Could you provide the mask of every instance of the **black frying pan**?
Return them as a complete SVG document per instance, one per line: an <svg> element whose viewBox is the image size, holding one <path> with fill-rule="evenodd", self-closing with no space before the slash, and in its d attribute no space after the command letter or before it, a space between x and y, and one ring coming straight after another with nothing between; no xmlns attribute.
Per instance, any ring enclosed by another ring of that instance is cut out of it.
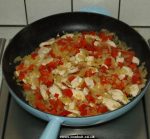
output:
<svg viewBox="0 0 150 139"><path fill-rule="evenodd" d="M130 109L141 99L145 92L149 84L150 76L150 50L147 44L141 35L140 35L128 25L116 19L106 16L100 14L75 12L73 13L67 13L59 14L47 17L37 21L27 26L16 35L11 41L5 51L3 58L3 74L5 78L9 88L12 95L19 104L25 109L29 112L38 117L45 120L51 121L48 125L45 131L41 137L41 139L48 139L49 134L51 139L56 138L60 124L75 126L83 126L95 124L104 122L112 119L117 117L126 112ZM127 43L127 45L135 51L136 55L141 61L146 63L145 65L148 71L147 80L146 85L142 92L129 103L123 107L117 110L104 114L96 116L87 117L79 118L74 118L62 117L49 114L40 111L35 109L28 105L23 96L21 88L17 85L15 80L13 79L15 67L16 66L13 61L18 56L22 57L30 53L42 42L54 37L58 34L62 34L62 32L87 31L98 31L104 28L112 32L115 32L119 39Z"/></svg>

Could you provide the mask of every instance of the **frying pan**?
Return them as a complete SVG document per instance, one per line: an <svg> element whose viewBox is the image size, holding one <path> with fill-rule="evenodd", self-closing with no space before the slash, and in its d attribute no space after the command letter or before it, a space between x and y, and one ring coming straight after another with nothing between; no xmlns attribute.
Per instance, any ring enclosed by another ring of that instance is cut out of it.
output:
<svg viewBox="0 0 150 139"><path fill-rule="evenodd" d="M128 25L118 20L111 17L99 14L94 13L80 12L74 12L72 13L63 13L50 16L39 20L27 26L18 33L11 41L6 49L4 53L2 66L3 74L9 88L10 92L13 97L18 103L18 104L30 113L39 118L48 121L48 123L42 135L41 135L40 139L56 139L61 125L74 126L84 126L93 125L105 122L113 119L123 114L128 111L136 105L141 99L145 93L150 83L150 61L149 63L150 55L150 49L145 41L140 34L139 34ZM103 28L107 29L112 32L115 32L122 41L126 42L128 46L132 48L135 52L137 57L139 57L141 61L146 63L145 65L148 71L146 86L142 90L140 94L134 98L131 102L120 108L114 111L95 116L76 118L63 117L49 114L38 110L32 107L25 101L21 87L19 87L13 77L16 64L12 61L18 56L22 57L32 52L38 45L40 43L54 37L58 34L62 34L62 32L68 32L68 33L76 31L98 31Z"/></svg>

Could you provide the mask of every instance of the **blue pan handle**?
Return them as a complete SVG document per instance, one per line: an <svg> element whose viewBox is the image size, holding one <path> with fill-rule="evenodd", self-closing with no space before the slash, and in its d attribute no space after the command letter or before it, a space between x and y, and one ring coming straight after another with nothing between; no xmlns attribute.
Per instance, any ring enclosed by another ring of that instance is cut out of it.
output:
<svg viewBox="0 0 150 139"><path fill-rule="evenodd" d="M61 125L61 124L63 121L59 118L55 118L51 120L50 120L47 125L40 138L41 139L57 139L58 133L60 129Z"/></svg>
<svg viewBox="0 0 150 139"><path fill-rule="evenodd" d="M88 12L97 13L109 16L111 16L111 12L105 8L101 7L92 6L90 7L81 8L80 11L83 12Z"/></svg>

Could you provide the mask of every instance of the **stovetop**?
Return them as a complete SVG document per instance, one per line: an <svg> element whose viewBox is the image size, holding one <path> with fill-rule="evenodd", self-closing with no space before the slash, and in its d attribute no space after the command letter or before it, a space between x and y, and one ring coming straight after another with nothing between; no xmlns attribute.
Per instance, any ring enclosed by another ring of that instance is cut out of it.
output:
<svg viewBox="0 0 150 139"><path fill-rule="evenodd" d="M63 138L69 138L69 135L90 135L84 137L87 138L108 139L149 139L150 111L148 108L148 106L150 103L148 98L150 98L150 88L149 88L146 94L140 102L131 110L122 116L118 118L111 121L93 126L83 127L72 127L62 126L58 137ZM35 117L27 112L18 105L14 100L9 93L5 80L3 78L0 93L0 139L38 139L46 126L47 122L44 121Z"/></svg>

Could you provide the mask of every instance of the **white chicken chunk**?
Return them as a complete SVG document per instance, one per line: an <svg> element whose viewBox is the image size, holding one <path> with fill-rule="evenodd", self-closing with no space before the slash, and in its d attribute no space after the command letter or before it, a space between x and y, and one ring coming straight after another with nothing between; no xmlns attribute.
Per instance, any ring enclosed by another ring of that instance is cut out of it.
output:
<svg viewBox="0 0 150 139"><path fill-rule="evenodd" d="M38 46L43 47L44 46L53 44L55 41L54 37L53 39L52 37L50 40L40 43L40 45Z"/></svg>
<svg viewBox="0 0 150 139"><path fill-rule="evenodd" d="M122 63L124 62L124 58L122 57L116 57L116 62L119 63L119 62Z"/></svg>
<svg viewBox="0 0 150 139"><path fill-rule="evenodd" d="M106 43L111 46L113 47L117 47L115 43L113 41L109 40L106 42Z"/></svg>
<svg viewBox="0 0 150 139"><path fill-rule="evenodd" d="M124 66L123 65L122 70L124 74L129 76L130 77L134 76L133 75L133 73L132 69L126 66Z"/></svg>
<svg viewBox="0 0 150 139"><path fill-rule="evenodd" d="M74 98L78 100L82 100L81 101L85 100L85 96L83 92L81 90L73 89L72 88L73 96Z"/></svg>
<svg viewBox="0 0 150 139"><path fill-rule="evenodd" d="M126 104L130 101L128 99L121 90L117 89L111 89L113 90L109 90L108 93L111 94L112 98L117 101L122 102L124 104Z"/></svg>
<svg viewBox="0 0 150 139"><path fill-rule="evenodd" d="M132 95L134 97L138 94L140 90L138 84L134 84L130 86L129 85L129 90L128 94Z"/></svg>
<svg viewBox="0 0 150 139"><path fill-rule="evenodd" d="M89 34L85 35L85 38L88 39L89 38L94 39L100 41L101 40L98 36L94 35L87 35Z"/></svg>
<svg viewBox="0 0 150 139"><path fill-rule="evenodd" d="M111 111L115 110L121 107L121 104L118 102L112 99L106 98L104 97L102 101L103 104Z"/></svg>
<svg viewBox="0 0 150 139"><path fill-rule="evenodd" d="M48 100L49 96L48 97L47 90L48 90L47 86L42 84L41 86L40 84L40 92L44 100Z"/></svg>
<svg viewBox="0 0 150 139"><path fill-rule="evenodd" d="M65 40L68 36L69 37L71 38L75 35L71 33L68 33L62 36L61 37L61 38L65 38Z"/></svg>
<svg viewBox="0 0 150 139"><path fill-rule="evenodd" d="M38 51L38 55L41 57L43 57L50 52L51 48L45 47L40 47L40 49Z"/></svg>
<svg viewBox="0 0 150 139"><path fill-rule="evenodd" d="M57 85L53 84L49 89L50 93L54 96L56 94L60 95L58 96L61 97L62 95L62 91L61 90Z"/></svg>
<svg viewBox="0 0 150 139"><path fill-rule="evenodd" d="M88 77L87 77L84 79L86 84L89 88L93 88L94 86L94 82L92 78Z"/></svg>
<svg viewBox="0 0 150 139"><path fill-rule="evenodd" d="M71 83L72 88L77 88L82 82L84 80L80 77L78 76L72 80Z"/></svg>
<svg viewBox="0 0 150 139"><path fill-rule="evenodd" d="M132 63L136 63L135 64L139 65L140 61L137 57L133 56L132 61Z"/></svg>

